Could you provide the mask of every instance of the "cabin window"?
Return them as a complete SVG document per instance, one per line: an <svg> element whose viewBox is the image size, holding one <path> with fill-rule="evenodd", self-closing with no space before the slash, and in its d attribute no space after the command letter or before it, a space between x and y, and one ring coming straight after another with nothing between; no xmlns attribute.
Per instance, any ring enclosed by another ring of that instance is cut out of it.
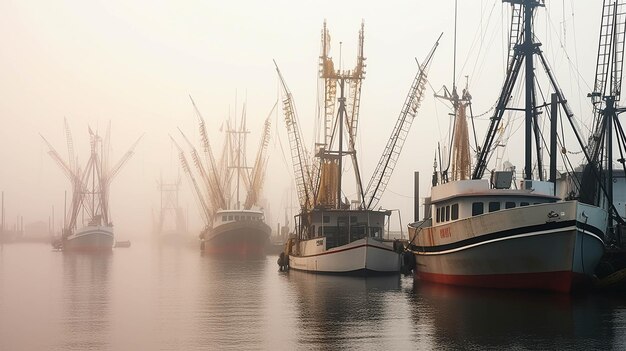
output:
<svg viewBox="0 0 626 351"><path fill-rule="evenodd" d="M445 208L443 207L441 208L440 209L440 213L439 222L444 222L445 220Z"/></svg>
<svg viewBox="0 0 626 351"><path fill-rule="evenodd" d="M441 210L440 208L436 208L436 216L437 222L441 222L441 218L440 214Z"/></svg>
<svg viewBox="0 0 626 351"><path fill-rule="evenodd" d="M378 227L371 227L370 230L370 236L374 238L382 238L382 228Z"/></svg>
<svg viewBox="0 0 626 351"><path fill-rule="evenodd" d="M227 216L223 215L225 216L222 216L222 220L223 222L227 221Z"/></svg>
<svg viewBox="0 0 626 351"><path fill-rule="evenodd" d="M522 202L521 201L520 206L527 206L530 204L527 202Z"/></svg>
<svg viewBox="0 0 626 351"><path fill-rule="evenodd" d="M324 227L323 235L326 237L326 249L329 249L338 246L337 233L337 228L335 227Z"/></svg>
<svg viewBox="0 0 626 351"><path fill-rule="evenodd" d="M450 220L450 206L446 206L445 209L445 220L448 221Z"/></svg>
<svg viewBox="0 0 626 351"><path fill-rule="evenodd" d="M516 207L516 203L514 202L505 202L505 209L515 208Z"/></svg>
<svg viewBox="0 0 626 351"><path fill-rule="evenodd" d="M350 227L350 231L351 241L359 240L364 238L366 234L366 229L365 225L355 225Z"/></svg>
<svg viewBox="0 0 626 351"><path fill-rule="evenodd" d="M459 217L459 205L457 204L453 204L451 207L451 220L457 220Z"/></svg>
<svg viewBox="0 0 626 351"><path fill-rule="evenodd" d="M323 223L330 223L330 216L323 216Z"/></svg>
<svg viewBox="0 0 626 351"><path fill-rule="evenodd" d="M233 220L233 216L231 214L229 217L228 215L228 220L231 221Z"/></svg>
<svg viewBox="0 0 626 351"><path fill-rule="evenodd" d="M484 204L481 202L475 202L473 203L472 204L472 216L480 215L484 213Z"/></svg>
<svg viewBox="0 0 626 351"><path fill-rule="evenodd" d="M235 221L239 221L239 216L235 216Z"/></svg>
<svg viewBox="0 0 626 351"><path fill-rule="evenodd" d="M500 202L489 202L489 212L492 212L500 210Z"/></svg>

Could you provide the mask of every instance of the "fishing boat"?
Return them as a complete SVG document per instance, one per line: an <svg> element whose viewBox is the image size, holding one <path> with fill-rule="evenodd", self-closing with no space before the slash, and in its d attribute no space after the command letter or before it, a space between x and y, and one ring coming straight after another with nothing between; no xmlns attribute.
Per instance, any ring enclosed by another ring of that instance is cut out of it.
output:
<svg viewBox="0 0 626 351"><path fill-rule="evenodd" d="M186 216L184 210L179 204L179 193L181 185L181 181L180 177L174 182L165 182L162 177L157 183L160 191L160 208L157 215L153 215L153 230L155 237L159 243L176 245L183 244L194 239L187 233L187 225Z"/></svg>
<svg viewBox="0 0 626 351"><path fill-rule="evenodd" d="M240 128L233 128L228 121L225 141L219 163L214 160L204 119L192 98L191 101L198 119L204 156L202 157L190 141L180 132L191 150L191 156L196 167L194 172L182 148L172 139L179 150L179 156L184 170L193 187L205 225L199 236L201 251L211 254L232 255L243 257L256 257L265 255L271 229L266 223L261 197L267 162L267 155L266 151L269 140L271 123L268 115L265 121L260 143L253 168L246 166L246 136L249 132L246 128L246 119L245 108L242 114ZM246 195L244 201L240 200L243 191ZM275 105L270 112L274 111Z"/></svg>
<svg viewBox="0 0 626 351"><path fill-rule="evenodd" d="M203 234L202 239L203 250L208 253L219 254L236 254L239 256L263 256L265 252L271 230L265 222L263 211L247 210L221 210L216 212L216 217L212 229Z"/></svg>
<svg viewBox="0 0 626 351"><path fill-rule="evenodd" d="M329 55L330 43L325 21L322 31L322 54L320 64L320 80L324 87L324 135L316 144L315 158L312 166L308 157L309 153L302 143L302 138L292 96L277 65L277 71L282 85L284 114L291 148L291 153L301 211L295 217L295 234L286 245L286 250L279 260L280 268L287 266L292 269L316 273L377 274L399 273L402 243L389 237L389 218L392 211L376 207L386 187L422 98L428 68L436 46L429 54L414 79L394 129L376 169L367 187L363 187L355 147L356 143L360 93L365 71L365 59L363 51L364 25L360 29L356 67L352 70L335 70L333 61ZM345 156L351 156L357 199L350 201L343 194L342 181ZM289 261L287 265L281 259Z"/></svg>
<svg viewBox="0 0 626 351"><path fill-rule="evenodd" d="M114 244L114 240L113 225L103 225L92 222L92 224L80 228L72 232L66 234L63 238L61 245L62 249L66 251L91 251L110 250Z"/></svg>
<svg viewBox="0 0 626 351"><path fill-rule="evenodd" d="M608 218L608 212L594 203L586 203L570 194L566 197L560 196L561 185L557 176L557 115L560 107L571 120L573 115L543 56L532 30L533 16L537 7L543 6L543 2L535 0L503 1L511 3L513 14L511 30L511 50L506 78L484 144L479 146L475 165L471 165L467 120L467 111L472 99L467 87L458 95L455 82L450 93L446 88L443 97L452 103L455 118L450 160L447 167L439 157L439 171L435 169L430 197L426 202L428 218L409 224L410 249L415 259L414 275L416 279L447 284L491 288L547 290L567 293L578 288L589 286L594 278L594 271L604 253ZM525 146L522 150L525 156L523 179L515 182L515 168L509 164L500 171L493 171L488 179L483 179L489 157L500 142L494 141L505 111L524 111L526 119ZM533 57L538 57L551 83L553 93L551 102L541 106L535 95ZM545 179L539 145L532 140L533 136L539 140L538 117L542 108L550 120L550 134L542 137L550 142L549 178ZM516 109L509 106L518 74L524 61L525 65L525 107Z"/></svg>
<svg viewBox="0 0 626 351"><path fill-rule="evenodd" d="M302 238L295 240L289 254L289 268L304 271L327 273L371 274L384 273L398 273L400 268L400 258L399 253L402 248L400 241L386 239L384 226L392 211L377 210L341 209L314 209L298 216L301 220L303 215L308 217L311 228L318 228L318 234L309 239Z"/></svg>
<svg viewBox="0 0 626 351"><path fill-rule="evenodd" d="M89 128L91 150L89 159L84 167L80 167L74 155L73 142L71 132L66 119L64 123L70 160L69 162L65 162L51 144L42 136L49 148L49 154L62 169L71 182L73 190L70 209L65 215L64 225L61 236L52 242L53 248L57 250L70 251L110 251L114 244L114 234L109 205L109 191L111 182L123 166L133 154L136 146L141 138L138 139L118 162L109 168L108 154L109 156L110 123L104 139Z"/></svg>

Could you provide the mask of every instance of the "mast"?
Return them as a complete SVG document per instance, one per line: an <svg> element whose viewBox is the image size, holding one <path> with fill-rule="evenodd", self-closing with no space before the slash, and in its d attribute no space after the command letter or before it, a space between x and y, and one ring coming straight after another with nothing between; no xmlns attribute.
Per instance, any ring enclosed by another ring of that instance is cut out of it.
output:
<svg viewBox="0 0 626 351"><path fill-rule="evenodd" d="M535 77L534 68L534 54L539 56L546 72L549 76L555 91L562 95L548 68L545 63L540 48L541 44L533 42L533 20L534 12L537 7L544 7L544 0L501 0L511 4L513 9L512 32L517 33L519 23L523 23L522 38L515 38L516 42L510 45L513 53L509 61L507 73L504 84L497 102L495 111L490 124L483 146L479 149L477 159L472 178L481 179L487 167L488 159L494 148L494 140L504 113L509 110L519 111L520 109L508 107L509 102L523 63L525 63L524 69L525 101L523 110L525 115L525 125L524 152L525 156L524 179L528 180L532 179L532 137L535 136L539 179L543 178L541 162L541 151L537 117L536 96L534 84ZM570 111L563 98L559 95L559 101L563 104L566 112ZM572 114L567 112L569 118L571 118Z"/></svg>
<svg viewBox="0 0 626 351"><path fill-rule="evenodd" d="M525 59L525 142L524 147L525 153L524 180L532 180L532 150L531 148L533 127L535 115L535 106L534 67L533 58L535 49L532 38L532 19L535 6L528 5L535 0L526 0L524 7L524 41L519 49L522 51ZM538 167L542 164L538 161ZM541 178L541 171L539 173Z"/></svg>
<svg viewBox="0 0 626 351"><path fill-rule="evenodd" d="M240 208L240 200L239 191L240 187L241 169L241 136L239 133L237 136L237 171L236 192L236 209L239 210Z"/></svg>
<svg viewBox="0 0 626 351"><path fill-rule="evenodd" d="M344 93L345 82L345 78L341 76L340 81L340 96L338 100L339 102L338 120L339 128L338 153L339 158L338 163L338 170L337 203L337 209L341 209L342 199L342 181L343 151L343 120L345 112L345 101L346 99Z"/></svg>
<svg viewBox="0 0 626 351"><path fill-rule="evenodd" d="M614 232L616 222L624 226L624 220L614 206L613 171L613 149L617 143L619 157L616 161L621 163L621 167L626 174L626 166L624 154L626 147L626 136L618 117L626 108L618 106L621 95L623 72L623 66L626 37L626 3L622 0L603 0L602 17L600 28L594 89L588 96L594 106L594 129L588 147L591 157L582 178L581 195L582 201L605 207L610 209L609 231ZM615 236L618 245L622 244L619 235Z"/></svg>
<svg viewBox="0 0 626 351"><path fill-rule="evenodd" d="M456 66L457 44L457 24L458 20L457 13L457 1L455 1L454 43L453 54L453 69L452 92L449 91L445 85L443 88L443 95L435 93L435 97L451 102L453 110L452 116L454 119L454 123L450 141L448 163L445 169L441 169L442 182L448 182L448 170L452 164L452 180L463 180L468 178L471 171L471 163L468 131L466 117L466 109L471 101L471 96L468 91L468 81L466 81L466 86L462 93L459 97L456 84Z"/></svg>

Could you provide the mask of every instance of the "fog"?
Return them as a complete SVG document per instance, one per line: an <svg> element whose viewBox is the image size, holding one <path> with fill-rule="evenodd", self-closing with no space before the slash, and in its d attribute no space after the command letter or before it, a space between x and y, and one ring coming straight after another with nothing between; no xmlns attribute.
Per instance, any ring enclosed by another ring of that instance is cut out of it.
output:
<svg viewBox="0 0 626 351"><path fill-rule="evenodd" d="M421 197L428 195L436 144L447 140L450 107L432 97L444 84L451 88L453 75L454 0L438 1L365 2L359 1L84 1L0 1L0 188L5 193L6 227L12 227L18 216L24 216L24 222L47 221L55 208L56 227L61 226L65 191L71 190L69 181L47 153L48 149L39 136L40 132L67 159L63 118L71 125L77 155L83 164L89 156L88 126L102 134L111 122L111 159L117 161L140 135L145 134L135 153L116 178L111 186L110 205L116 235L132 239L151 235L152 214L159 206L158 178L172 182L180 172L183 182L180 205L189 208L190 231L197 232L202 222L169 137L181 129L199 146L195 114L188 96L192 95L207 121L213 150L223 147L220 127L229 116L239 115L245 102L247 108L248 160L253 163L263 123L278 97L278 81L272 59L276 60L294 97L307 147L311 149L316 111L318 62L321 25L326 18L333 43L331 54L345 69L355 65L357 37L362 19L365 23L366 78L363 83L357 149L364 184L368 182L389 137L417 69L416 60L424 59L440 33L444 32L429 74L429 87L380 206L401 211L403 227L413 216L413 171L420 171ZM581 125L590 120L590 104L586 95L593 83L601 3L586 1L549 1L549 9L539 8L536 20L537 36ZM459 1L456 72L457 86L463 87L468 76L473 106L479 143L485 134L490 110L498 96L505 69L509 9L498 0ZM272 114L272 132L264 195L269 205L268 222L272 228L284 220L285 210L297 204L283 113ZM503 155L522 170L522 156L516 146ZM351 200L356 198L353 181L346 180L344 192ZM395 214L391 226L398 231L401 226ZM353 177L348 164L345 177Z"/></svg>

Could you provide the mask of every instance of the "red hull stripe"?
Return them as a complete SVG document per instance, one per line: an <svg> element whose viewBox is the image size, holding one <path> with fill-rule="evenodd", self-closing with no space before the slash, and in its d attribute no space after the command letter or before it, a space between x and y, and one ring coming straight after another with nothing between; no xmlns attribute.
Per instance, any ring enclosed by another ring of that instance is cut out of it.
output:
<svg viewBox="0 0 626 351"><path fill-rule="evenodd" d="M305 258L319 256L337 253L351 250L363 247L369 247L379 249L381 250L394 252L394 250L387 248L380 247L367 244L362 244L360 245L348 248L329 251L317 254L305 256L296 256L299 257Z"/></svg>
<svg viewBox="0 0 626 351"><path fill-rule="evenodd" d="M486 288L518 289L541 290L546 290L567 293L571 291L574 286L583 285L590 283L589 278L585 276L568 271L560 271L556 272L528 273L489 275L454 275L416 272L416 278L426 281L445 284Z"/></svg>

